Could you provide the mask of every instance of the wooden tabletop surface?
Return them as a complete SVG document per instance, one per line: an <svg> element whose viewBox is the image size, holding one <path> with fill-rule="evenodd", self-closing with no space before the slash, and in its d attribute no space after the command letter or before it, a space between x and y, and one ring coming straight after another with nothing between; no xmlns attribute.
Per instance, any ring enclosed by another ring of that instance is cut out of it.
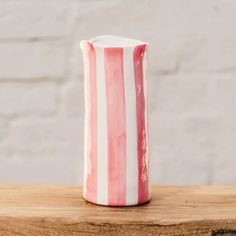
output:
<svg viewBox="0 0 236 236"><path fill-rule="evenodd" d="M2 185L0 188L0 235L8 236L17 235L31 236L52 235L162 235L211 235L216 236L223 235L227 236L236 234L236 186L152 186L152 198L149 203L141 206L129 207L111 207L97 206L86 202L82 197L82 188L75 186L42 186L38 185L32 186L18 186Z"/></svg>

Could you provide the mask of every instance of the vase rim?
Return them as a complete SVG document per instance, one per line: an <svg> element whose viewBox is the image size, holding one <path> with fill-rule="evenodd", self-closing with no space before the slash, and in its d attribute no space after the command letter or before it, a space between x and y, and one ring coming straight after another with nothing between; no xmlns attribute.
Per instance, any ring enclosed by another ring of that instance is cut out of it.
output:
<svg viewBox="0 0 236 236"><path fill-rule="evenodd" d="M123 37L112 35L102 35L89 39L88 42L90 43L94 46L96 47L107 48L121 48L130 47L143 46L147 45L147 43L139 40Z"/></svg>

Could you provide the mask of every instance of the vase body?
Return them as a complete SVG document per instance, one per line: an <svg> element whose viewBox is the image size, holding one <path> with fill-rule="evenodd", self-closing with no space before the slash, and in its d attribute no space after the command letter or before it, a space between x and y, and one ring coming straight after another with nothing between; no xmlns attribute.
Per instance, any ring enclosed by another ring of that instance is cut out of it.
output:
<svg viewBox="0 0 236 236"><path fill-rule="evenodd" d="M111 206L126 206L142 204L150 200L149 176L148 155L148 140L147 107L146 79L145 75L146 63L147 44L140 41L108 35L109 36L101 36L88 40L81 41L81 47L83 54L84 62L85 108L84 165L84 177L83 196L88 201L97 204Z"/></svg>

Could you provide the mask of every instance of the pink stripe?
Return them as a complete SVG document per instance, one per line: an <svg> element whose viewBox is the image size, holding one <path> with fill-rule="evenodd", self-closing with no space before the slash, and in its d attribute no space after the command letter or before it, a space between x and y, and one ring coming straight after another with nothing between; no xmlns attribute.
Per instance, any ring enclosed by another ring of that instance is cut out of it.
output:
<svg viewBox="0 0 236 236"><path fill-rule="evenodd" d="M144 92L143 69L143 56L145 51L146 45L143 45L135 47L133 56L134 58L134 75L135 79L136 99L137 124L137 141L138 163L138 203L140 204L148 200L149 195L148 192L148 183L147 160L147 134L145 124L145 101Z"/></svg>
<svg viewBox="0 0 236 236"><path fill-rule="evenodd" d="M93 202L97 202L97 95L96 72L96 54L95 49L92 44L88 43L87 47L88 53L88 67L89 65L88 74L89 74L88 79L87 94L88 92L88 105L87 107L88 111L87 115L88 123L87 129L88 127L87 154L87 162L88 160L87 166L86 197L89 201Z"/></svg>
<svg viewBox="0 0 236 236"><path fill-rule="evenodd" d="M106 82L107 104L107 111L108 133L108 205L126 205L126 134L125 111L125 96L124 87L123 64L123 48L105 48L105 72Z"/></svg>

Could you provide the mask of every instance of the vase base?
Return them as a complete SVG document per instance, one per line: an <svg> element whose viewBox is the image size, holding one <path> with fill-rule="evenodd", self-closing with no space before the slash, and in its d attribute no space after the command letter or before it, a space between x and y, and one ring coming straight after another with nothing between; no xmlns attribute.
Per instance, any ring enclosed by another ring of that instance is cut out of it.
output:
<svg viewBox="0 0 236 236"><path fill-rule="evenodd" d="M85 198L86 197L83 197L85 201L86 201L95 205L103 206L108 207L126 207L139 206L147 204L151 201L151 197L148 199L144 201L139 203L136 202L132 203L128 203L124 205L110 204L98 202L95 202Z"/></svg>

